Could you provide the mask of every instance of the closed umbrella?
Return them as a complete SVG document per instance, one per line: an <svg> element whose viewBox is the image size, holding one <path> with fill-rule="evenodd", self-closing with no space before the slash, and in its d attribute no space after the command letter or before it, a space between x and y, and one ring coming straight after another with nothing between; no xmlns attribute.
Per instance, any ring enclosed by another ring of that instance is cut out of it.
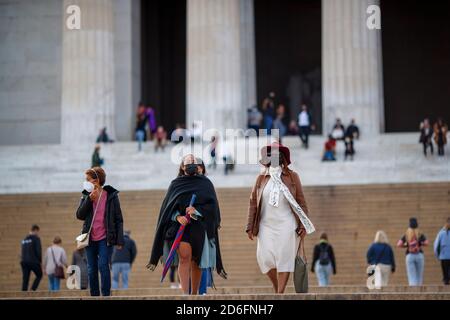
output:
<svg viewBox="0 0 450 320"><path fill-rule="evenodd" d="M164 268L162 274L161 281L162 283L172 263L177 250L181 241L186 225L181 225L177 233L174 241L165 263ZM196 194L193 194L191 198L189 206L193 206L196 198ZM185 216L190 224L190 215Z"/></svg>

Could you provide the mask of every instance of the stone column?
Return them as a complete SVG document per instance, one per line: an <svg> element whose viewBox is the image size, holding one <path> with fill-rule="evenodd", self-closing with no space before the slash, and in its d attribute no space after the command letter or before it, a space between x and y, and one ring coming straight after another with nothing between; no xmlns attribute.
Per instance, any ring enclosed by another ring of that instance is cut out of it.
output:
<svg viewBox="0 0 450 320"><path fill-rule="evenodd" d="M118 140L127 141L134 139L135 119L135 113L139 102L141 98L141 54L140 46L141 42L140 8L141 0L114 0L114 55L115 77L115 103L116 101L115 116L116 136Z"/></svg>
<svg viewBox="0 0 450 320"><path fill-rule="evenodd" d="M106 127L111 137L115 138L115 126L114 65L113 13L112 0L64 0L64 12L69 5L78 5L81 10L81 30L68 30L66 24L67 13L64 14L63 29L63 56L61 140L62 144L93 144L100 129Z"/></svg>
<svg viewBox="0 0 450 320"><path fill-rule="evenodd" d="M256 94L256 71L255 42L254 19L254 4L253 0L240 0L240 43L241 61L242 103L242 107L246 109L251 107L257 103Z"/></svg>
<svg viewBox="0 0 450 320"><path fill-rule="evenodd" d="M366 21L369 15L365 12L369 5L379 5L379 0L322 0L322 68L323 102L323 134L329 134L336 118L341 118L346 126L351 118L355 118L362 134L366 136L379 134L384 131L384 111L382 71L381 30L369 30L366 25Z"/></svg>
<svg viewBox="0 0 450 320"><path fill-rule="evenodd" d="M221 130L228 128L246 128L246 109L256 103L254 42L253 21L253 0L188 0L187 15L187 124L189 128L194 121L202 121L203 129L214 128Z"/></svg>

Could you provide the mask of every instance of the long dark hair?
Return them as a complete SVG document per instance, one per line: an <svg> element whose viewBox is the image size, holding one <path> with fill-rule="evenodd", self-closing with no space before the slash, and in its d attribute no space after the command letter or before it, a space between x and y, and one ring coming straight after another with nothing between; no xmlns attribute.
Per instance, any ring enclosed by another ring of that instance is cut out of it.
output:
<svg viewBox="0 0 450 320"><path fill-rule="evenodd" d="M182 159L180 164L177 177L180 177L185 175L185 173L183 169L183 164L184 160Z"/></svg>

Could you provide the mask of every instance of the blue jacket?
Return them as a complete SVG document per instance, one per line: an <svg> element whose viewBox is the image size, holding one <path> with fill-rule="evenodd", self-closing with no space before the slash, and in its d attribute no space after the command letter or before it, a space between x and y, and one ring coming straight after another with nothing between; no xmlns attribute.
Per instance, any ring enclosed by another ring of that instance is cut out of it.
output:
<svg viewBox="0 0 450 320"><path fill-rule="evenodd" d="M393 252L391 246L387 244L381 243L373 243L369 248L367 254L367 261L369 265L375 265L380 263L388 265L392 265L391 266L392 271L395 271L395 261Z"/></svg>
<svg viewBox="0 0 450 320"><path fill-rule="evenodd" d="M436 256L439 260L450 260L450 230L448 230L444 228L442 228L437 235L437 236L434 243L434 252Z"/></svg>

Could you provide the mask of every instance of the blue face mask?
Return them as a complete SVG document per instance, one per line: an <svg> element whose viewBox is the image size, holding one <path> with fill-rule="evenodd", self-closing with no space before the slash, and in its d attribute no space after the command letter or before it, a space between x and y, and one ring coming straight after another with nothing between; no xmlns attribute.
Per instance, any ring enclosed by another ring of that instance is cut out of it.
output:
<svg viewBox="0 0 450 320"><path fill-rule="evenodd" d="M186 175L191 176L196 175L198 171L197 164L188 164L187 166L186 164L185 171Z"/></svg>

